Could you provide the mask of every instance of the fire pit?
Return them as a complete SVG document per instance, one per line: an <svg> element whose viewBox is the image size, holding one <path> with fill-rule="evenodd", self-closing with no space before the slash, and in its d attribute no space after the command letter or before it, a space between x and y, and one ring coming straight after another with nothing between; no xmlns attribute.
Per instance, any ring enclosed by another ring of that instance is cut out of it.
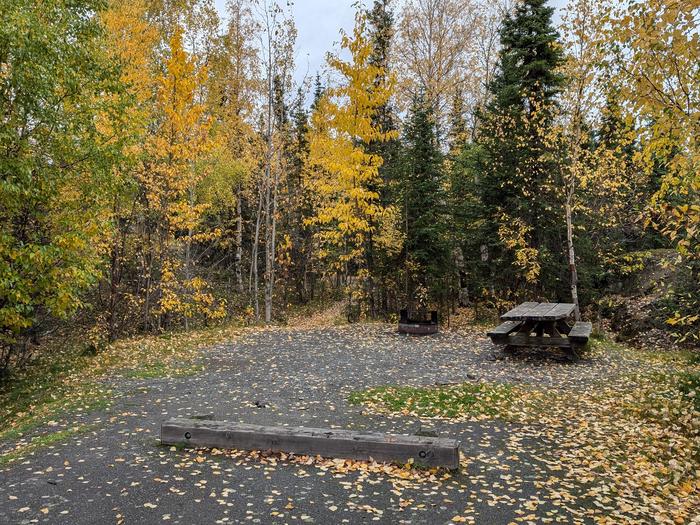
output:
<svg viewBox="0 0 700 525"><path fill-rule="evenodd" d="M408 318L408 311L404 309L400 311L399 329L398 329L399 333L414 335L430 335L438 332L438 316L437 311L430 311L430 320L413 320Z"/></svg>

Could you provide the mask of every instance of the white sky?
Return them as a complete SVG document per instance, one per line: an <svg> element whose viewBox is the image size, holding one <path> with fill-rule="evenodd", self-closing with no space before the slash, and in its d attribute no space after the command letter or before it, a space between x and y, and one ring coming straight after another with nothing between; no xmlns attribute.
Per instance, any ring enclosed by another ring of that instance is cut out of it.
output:
<svg viewBox="0 0 700 525"><path fill-rule="evenodd" d="M323 69L327 52L331 51L338 46L341 28L350 33L354 23L355 7L357 0L290 0L293 4L292 9L298 31L295 80L300 84L305 77L313 78L317 72ZM560 9L566 4L566 0L550 0L549 4ZM215 0L217 7L222 15L225 13L225 6L226 0ZM364 0L363 4L372 5L373 0ZM555 17L556 22L560 21Z"/></svg>

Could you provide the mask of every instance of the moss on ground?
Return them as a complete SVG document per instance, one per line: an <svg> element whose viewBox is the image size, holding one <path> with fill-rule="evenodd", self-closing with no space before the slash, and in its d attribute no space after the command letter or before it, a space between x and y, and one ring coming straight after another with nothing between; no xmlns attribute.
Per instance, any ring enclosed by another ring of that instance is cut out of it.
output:
<svg viewBox="0 0 700 525"><path fill-rule="evenodd" d="M93 425L80 425L78 426L34 437L30 442L0 455L0 468L24 458L30 454L35 452L39 449L62 443L70 438L88 432L96 427Z"/></svg>
<svg viewBox="0 0 700 525"><path fill-rule="evenodd" d="M430 387L396 387L386 386L351 393L349 403L357 405L362 404L382 412L393 412L422 417L455 418L469 416L497 416L506 413L510 407L514 397L513 386L505 384L471 383Z"/></svg>

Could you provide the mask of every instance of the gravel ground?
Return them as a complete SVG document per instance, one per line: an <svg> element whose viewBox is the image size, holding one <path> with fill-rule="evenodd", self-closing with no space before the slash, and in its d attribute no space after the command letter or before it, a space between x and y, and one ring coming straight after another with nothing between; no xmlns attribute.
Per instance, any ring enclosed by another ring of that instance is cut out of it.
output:
<svg viewBox="0 0 700 525"><path fill-rule="evenodd" d="M46 447L0 471L0 523L100 524L105 523L354 523L445 523L463 516L468 523L506 524L526 516L535 501L538 517L566 523L588 523L579 506L542 501L542 481L559 474L555 461L557 446L546 430L495 421L435 424L441 436L461 439L465 458L461 472L424 478L420 480L401 480L381 472L335 470L315 465L302 466L272 457L205 455L158 446L159 423L168 417L213 414L216 419L262 424L361 429L412 434L422 426L417 418L376 416L346 402L352 391L385 384L424 385L470 381L500 381L574 390L626 372L634 365L619 356L601 355L572 364L538 359L506 358L482 336L475 333L446 333L424 338L401 336L386 324L304 330L276 329L252 331L234 341L208 349L202 359L203 371L188 377L109 381L121 394L109 409L77 416L71 423L90 424L90 430L58 445Z"/></svg>

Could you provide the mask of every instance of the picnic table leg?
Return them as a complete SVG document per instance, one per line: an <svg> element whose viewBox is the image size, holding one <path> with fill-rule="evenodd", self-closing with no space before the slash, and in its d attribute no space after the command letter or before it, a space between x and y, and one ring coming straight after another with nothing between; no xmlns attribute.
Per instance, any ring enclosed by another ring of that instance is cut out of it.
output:
<svg viewBox="0 0 700 525"><path fill-rule="evenodd" d="M556 323L552 321L552 322L541 323L544 325L544 329L545 333L551 337L561 337L561 333L557 330Z"/></svg>
<svg viewBox="0 0 700 525"><path fill-rule="evenodd" d="M552 321L540 322L545 332L551 337L558 337L567 336L571 329L565 321L561 320L557 321ZM561 347L569 360L573 362L580 360L580 356L575 345L571 344L570 346L565 346Z"/></svg>
<svg viewBox="0 0 700 525"><path fill-rule="evenodd" d="M578 347L577 346L572 344L567 353L570 361L572 362L576 362L580 359L580 355L578 351Z"/></svg>
<svg viewBox="0 0 700 525"><path fill-rule="evenodd" d="M519 329L517 333L521 335L529 335L532 331L536 324L535 322L531 321L524 321Z"/></svg>
<svg viewBox="0 0 700 525"><path fill-rule="evenodd" d="M535 331L537 337L541 337L543 336L545 327L543 322L539 322L536 324Z"/></svg>
<svg viewBox="0 0 700 525"><path fill-rule="evenodd" d="M569 334L571 330L571 326L564 320L558 320L556 324L559 332L564 335L568 335Z"/></svg>

